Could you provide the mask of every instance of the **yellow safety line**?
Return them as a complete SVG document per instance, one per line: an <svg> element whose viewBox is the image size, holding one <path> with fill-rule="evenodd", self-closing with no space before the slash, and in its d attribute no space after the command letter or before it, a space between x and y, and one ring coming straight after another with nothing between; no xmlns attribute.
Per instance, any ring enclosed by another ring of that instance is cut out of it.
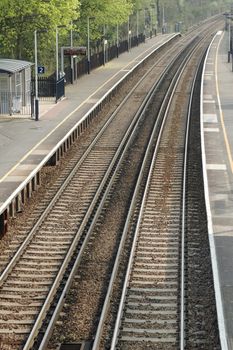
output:
<svg viewBox="0 0 233 350"><path fill-rule="evenodd" d="M233 164L231 151L230 146L227 135L227 133L224 121L224 117L222 109L220 96L219 92L218 77L218 72L217 68L218 62L218 55L220 44L223 38L224 34L225 33L223 33L217 47L215 59L215 73L216 89L219 107L220 118L223 132L224 138L225 143L228 157L232 173L233 173Z"/></svg>
<svg viewBox="0 0 233 350"><path fill-rule="evenodd" d="M156 43L150 47L146 50L142 52L136 57L128 63L127 64L126 66L116 73L104 83L96 90L85 100L74 110L68 115L52 130L42 139L27 153L20 159L18 163L17 163L1 178L0 179L0 183L5 180L5 178L9 176L32 152L47 139L50 135L66 121L73 114L79 109L94 95L101 89L117 75L118 75L121 70L124 69L136 60L143 54L151 49L155 46L159 44L157 43Z"/></svg>

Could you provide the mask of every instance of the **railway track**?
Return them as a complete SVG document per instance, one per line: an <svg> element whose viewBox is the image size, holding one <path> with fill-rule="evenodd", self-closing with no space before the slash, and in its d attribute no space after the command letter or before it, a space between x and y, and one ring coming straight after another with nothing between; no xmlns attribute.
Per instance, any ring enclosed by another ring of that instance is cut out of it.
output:
<svg viewBox="0 0 233 350"><path fill-rule="evenodd" d="M138 223L126 278L124 292L119 310L117 323L111 349L117 347L127 349L133 344L134 348L143 348L146 344L152 348L157 344L160 350L164 343L166 349L178 348L180 321L179 303L180 289L180 251L181 243L180 224L182 208L183 168L184 161L182 152L177 152L178 149L182 150L184 146L184 140L186 120L179 121L177 116L168 122L161 139L160 144L153 161Z"/></svg>
<svg viewBox="0 0 233 350"><path fill-rule="evenodd" d="M199 214L195 212L195 220L193 216L193 207L189 204L190 213L186 213L187 181L186 169L188 156L188 147L192 148L189 139L189 121L194 88L193 85L187 117L180 110L180 114L176 112L177 97L172 105L168 106L165 115L166 123L157 144L148 179L133 241L120 302L115 324L114 333L110 336L111 346L101 338L106 321L111 298L111 289L116 281L116 271L112 278L92 350L101 349L145 349L145 347L152 349L184 349L194 345L204 349L208 347L208 340L209 334L197 327L194 332L190 331L193 327L189 317L197 304L187 303L188 295L191 301L192 276L186 279L188 269L194 271L197 262L192 262L193 248L199 244L197 240L188 238L191 243L187 243L187 226L190 232L198 231L202 233L201 226L197 228L196 223ZM173 94L180 95L181 86L175 86ZM130 228L126 225L124 231L126 235ZM210 343L215 349L220 345L213 344L211 339ZM115 266L115 271L120 264L118 260ZM189 159L189 167L194 160ZM121 251L118 256L119 261L122 253ZM187 217L189 221L189 228L186 221ZM132 211L129 215L133 216L134 208ZM195 255L199 256L196 248ZM194 323L200 324L197 319ZM190 290L186 294L186 289Z"/></svg>
<svg viewBox="0 0 233 350"><path fill-rule="evenodd" d="M134 89L119 107L92 143L86 150L36 224L27 236L27 238L3 272L0 279L0 336L2 349L29 349L33 347L45 349L54 324L64 301L64 296L68 290L81 260L82 254L87 246L94 226L98 219L119 172L123 160L131 145L136 134L140 133L139 126L147 120L147 135L145 139L145 145L151 134L151 128L155 130L154 138L158 130L158 123L163 122L156 117L149 121L145 117L145 112L151 103L152 95L156 92L156 103L153 110L166 110L163 100L172 78L181 65L182 57L189 55L194 41L184 48L184 52L179 56L165 69L166 63L157 62L147 75L141 79ZM171 265L160 269L157 275L162 282L168 274L167 294L171 294L168 304L170 308L174 308L173 301L177 298L178 292L174 295L174 288L177 288L177 272L174 277L174 265L178 259L179 245L178 232L172 237L171 231L177 231L180 224L180 217L176 214L181 210L178 202L171 190L181 186L183 156L165 152L169 148L180 149L183 141L182 134L183 129L179 126L176 130L176 141L181 143L171 147L169 131L166 140L162 141L161 159L157 159L161 166L168 163L177 164L177 168L168 170L165 184L163 178L160 184L153 184L150 191L150 195L157 194L157 197L148 199L148 215L144 225L150 226L152 213L155 205L163 208L165 200L170 201L171 210L170 227L168 232L164 223L161 227L161 218L157 223L157 227L161 229L160 235L155 232L152 241L145 231L133 274L132 287L130 292L129 309L132 315L133 309L142 299L136 291L140 288L139 277L147 279L163 260L167 250ZM151 262L151 270L144 265L153 251L158 244L161 248L160 259L155 262ZM131 316L128 326L124 325L125 337L131 336L130 326L135 325ZM49 322L52 306L53 316L47 332L48 337L43 338L45 324ZM157 67L162 65L163 79L155 80L159 75ZM171 183L172 175L179 173L178 168L181 169L181 175L177 176L176 183ZM169 336L176 345L177 339L177 330ZM167 324L175 325L177 316L171 321L167 316ZM145 290L145 297L154 303L154 296L147 295ZM175 134L172 121L169 129ZM165 169L159 171L159 175L164 176ZM163 190L163 194L159 193L159 187ZM163 230L165 235L160 237ZM161 294L161 303L164 298ZM165 210L169 211L169 205ZM148 280L148 286L152 283Z"/></svg>

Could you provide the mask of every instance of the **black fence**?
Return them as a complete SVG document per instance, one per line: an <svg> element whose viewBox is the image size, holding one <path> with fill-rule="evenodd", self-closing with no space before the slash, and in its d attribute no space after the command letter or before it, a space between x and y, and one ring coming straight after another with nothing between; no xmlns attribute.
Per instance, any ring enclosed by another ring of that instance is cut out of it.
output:
<svg viewBox="0 0 233 350"><path fill-rule="evenodd" d="M38 77L38 96L39 98L52 97L56 97L56 81L55 77ZM36 96L35 89L35 78L32 78L31 82L32 84L32 95Z"/></svg>
<svg viewBox="0 0 233 350"><path fill-rule="evenodd" d="M72 83L76 80L81 76L88 73L87 56L77 62L73 61L73 69L69 66L64 69L65 76L59 80L56 85L56 78L54 74L49 77L38 77L38 94L39 98L55 97L56 101L64 95L64 83L68 84ZM130 48L137 46L141 43L145 42L145 35L141 33L138 37L136 36L130 38L130 41L126 40L120 42L118 48L116 44L106 48L104 53L103 48L91 55L90 60L90 70L97 68L103 65L107 62L119 56L118 55L130 50ZM32 80L32 92L35 96L35 77Z"/></svg>

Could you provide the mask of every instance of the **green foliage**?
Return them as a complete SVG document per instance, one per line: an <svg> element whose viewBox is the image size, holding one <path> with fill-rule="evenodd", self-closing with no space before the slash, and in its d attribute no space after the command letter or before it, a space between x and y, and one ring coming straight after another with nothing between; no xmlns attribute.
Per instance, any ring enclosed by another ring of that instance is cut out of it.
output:
<svg viewBox="0 0 233 350"><path fill-rule="evenodd" d="M87 34L87 22L89 17L90 33L90 37L92 41L97 41L102 39L104 32L104 28L107 29L108 33L112 31L112 28L122 24L122 23L127 22L129 16L132 12L133 7L131 0L114 0L116 1L108 0L81 0L80 11L80 18L77 25L80 34L80 38L85 45Z"/></svg>
<svg viewBox="0 0 233 350"><path fill-rule="evenodd" d="M4 6L2 8L0 14L0 25L1 31L0 36L1 50L1 54L13 58L27 58L31 59L33 55L33 49L34 31L43 29L47 29L47 34L43 34L46 49L54 39L55 35L55 29L57 25L68 25L72 20L77 18L79 1L77 0L52 0L48 1L26 0L5 0Z"/></svg>
<svg viewBox="0 0 233 350"><path fill-rule="evenodd" d="M217 13L226 11L230 4L229 0L109 0L0 0L0 56L12 58L26 59L32 61L34 60L34 32L37 31L39 63L44 65L51 66L51 72L54 68L55 56L55 38L56 26L64 27L59 29L59 46L69 46L70 42L69 34L72 27L75 45L86 45L87 41L87 23L89 17L90 37L92 48L101 43L104 37L110 41L116 40L116 27L119 27L120 38L126 38L128 34L128 19L131 32L135 35L137 28L142 32L146 33L155 28L161 30L163 22L166 22L169 29L173 31L175 22L183 22L183 28L188 28L189 26ZM40 33L45 28L47 32Z"/></svg>

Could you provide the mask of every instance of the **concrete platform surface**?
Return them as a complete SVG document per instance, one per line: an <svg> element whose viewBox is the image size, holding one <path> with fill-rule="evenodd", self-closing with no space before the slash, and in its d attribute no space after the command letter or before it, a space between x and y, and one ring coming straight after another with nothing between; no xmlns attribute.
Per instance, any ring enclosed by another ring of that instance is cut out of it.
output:
<svg viewBox="0 0 233 350"><path fill-rule="evenodd" d="M207 209L209 237L210 241L217 307L222 350L229 349L233 349L233 163L232 159L233 147L233 80L232 63L228 63L228 57L229 43L228 32L218 32L212 43L207 58L203 78L202 105L203 109L202 120L203 165Z"/></svg>

